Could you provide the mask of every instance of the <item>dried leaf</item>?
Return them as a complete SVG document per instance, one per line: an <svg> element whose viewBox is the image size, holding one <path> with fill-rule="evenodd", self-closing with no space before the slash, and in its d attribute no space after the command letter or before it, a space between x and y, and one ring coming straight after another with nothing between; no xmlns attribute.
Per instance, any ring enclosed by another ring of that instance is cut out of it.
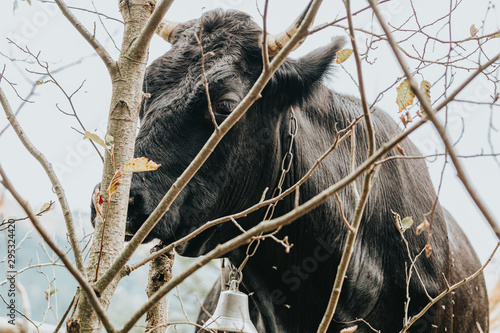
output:
<svg viewBox="0 0 500 333"><path fill-rule="evenodd" d="M405 115L401 115L400 118L400 119L402 122L405 128L407 127L407 124Z"/></svg>
<svg viewBox="0 0 500 333"><path fill-rule="evenodd" d="M37 80L36 83L36 85L41 85L45 82L38 80Z"/></svg>
<svg viewBox="0 0 500 333"><path fill-rule="evenodd" d="M412 216L410 216L403 218L401 221L401 227L403 231L403 232L410 228L413 224L414 222Z"/></svg>
<svg viewBox="0 0 500 333"><path fill-rule="evenodd" d="M428 259L432 253L432 246L429 244L428 243L425 247L425 254Z"/></svg>
<svg viewBox="0 0 500 333"><path fill-rule="evenodd" d="M405 156L405 152L403 148L398 144L397 143L395 147L396 149L401 155Z"/></svg>
<svg viewBox="0 0 500 333"><path fill-rule="evenodd" d="M471 37L477 37L477 34L478 30L475 26L474 24L470 26L470 33Z"/></svg>
<svg viewBox="0 0 500 333"><path fill-rule="evenodd" d="M499 100L500 96L500 93L497 92L494 96L490 96L493 98L493 103L495 103Z"/></svg>
<svg viewBox="0 0 500 333"><path fill-rule="evenodd" d="M336 63L338 64L342 63L348 59L351 55L353 52L353 50L351 49L342 49L336 53Z"/></svg>
<svg viewBox="0 0 500 333"><path fill-rule="evenodd" d="M416 235L418 236L431 225L430 224L426 219L423 222L418 225L416 231Z"/></svg>
<svg viewBox="0 0 500 333"><path fill-rule="evenodd" d="M120 169L116 171L112 179L108 188L108 196L110 202L112 196L116 191L120 184L121 185L122 183L124 174L122 168L120 168Z"/></svg>
<svg viewBox="0 0 500 333"><path fill-rule="evenodd" d="M412 105L414 100L415 95L411 89L408 79L405 79L397 88L397 96L396 103L398 104L399 108L399 112L401 112L408 106Z"/></svg>
<svg viewBox="0 0 500 333"><path fill-rule="evenodd" d="M89 139L100 145L105 148L106 148L106 146L103 140L97 135L93 133L91 133L85 130L84 139Z"/></svg>
<svg viewBox="0 0 500 333"><path fill-rule="evenodd" d="M340 331L340 333L351 333L356 331L358 327L358 325L354 325L356 326L350 326L352 327L345 328Z"/></svg>
<svg viewBox="0 0 500 333"><path fill-rule="evenodd" d="M38 214L36 215L40 215L45 213L53 209L54 207L54 201L50 201L50 202L45 203L41 208Z"/></svg>
<svg viewBox="0 0 500 333"><path fill-rule="evenodd" d="M413 120L409 112L406 112L406 114L400 116L400 118L405 128L407 127L408 123L412 122Z"/></svg>
<svg viewBox="0 0 500 333"><path fill-rule="evenodd" d="M424 96L426 101L430 104L431 104L430 90L431 86L430 82L423 80L420 85L420 90ZM420 104L420 109L423 115L424 113L425 115L425 110L421 102Z"/></svg>
<svg viewBox="0 0 500 333"><path fill-rule="evenodd" d="M151 171L156 170L159 166L160 168L161 164L158 164L153 161L149 160L145 157L141 157L137 158L134 158L129 161L125 166L123 170L125 172L138 172Z"/></svg>

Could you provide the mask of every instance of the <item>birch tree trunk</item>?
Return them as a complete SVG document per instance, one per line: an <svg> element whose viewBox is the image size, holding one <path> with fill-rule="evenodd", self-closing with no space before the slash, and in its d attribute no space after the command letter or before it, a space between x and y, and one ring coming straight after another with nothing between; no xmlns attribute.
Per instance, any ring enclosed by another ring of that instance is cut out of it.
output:
<svg viewBox="0 0 500 333"><path fill-rule="evenodd" d="M107 190L116 169L117 170L128 162L133 156L136 131L139 111L143 96L142 86L147 60L148 51L146 47L129 52L133 42L137 39L156 6L156 1L146 0L120 0L119 6L124 22L124 34L120 56L116 65L117 69L112 78L112 94L107 131L114 139L114 167L110 154L106 153L101 188L101 194L104 200L102 209L103 215L107 215L105 225L102 218L97 218L96 225L87 268L87 276L92 285L109 268L114 260L123 249L124 236L131 174L125 174L123 181L114 194L108 208L106 200L108 196ZM102 332L102 326L98 318L84 294L81 293L73 315L67 320L67 331L72 332ZM110 301L118 283L116 278L99 297L104 310L108 308Z"/></svg>

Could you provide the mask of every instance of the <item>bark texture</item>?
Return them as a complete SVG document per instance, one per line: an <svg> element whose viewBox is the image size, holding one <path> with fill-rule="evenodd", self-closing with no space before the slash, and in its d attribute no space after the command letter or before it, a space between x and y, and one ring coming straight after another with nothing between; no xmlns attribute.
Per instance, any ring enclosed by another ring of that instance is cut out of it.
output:
<svg viewBox="0 0 500 333"><path fill-rule="evenodd" d="M157 1L137 0L123 0L118 3L124 22L124 35L119 59L116 64L117 70L112 76L112 94L107 131L114 139L114 166L110 155L106 153L101 189L101 194L104 200L102 210L103 216L108 215L104 224L102 218L97 218L96 225L87 268L87 277L91 283L95 283L111 265L123 248L131 174L125 174L123 181L114 194L108 208L107 201L108 196L107 190L115 171L127 163L133 156L136 131L139 111L143 96L142 86L147 60L148 50L146 48L130 52L133 41L137 39L154 10ZM102 332L102 326L86 297L82 294L74 312L67 322L67 330L71 332ZM119 279L115 279L99 296L103 308L107 309ZM96 271L99 260L99 268L97 273ZM101 239L103 244L101 255Z"/></svg>
<svg viewBox="0 0 500 333"><path fill-rule="evenodd" d="M146 291L148 298L149 298L165 284L169 282L172 277L172 268L175 255L172 249L171 251L161 255L150 262L149 267L148 285L147 286ZM147 323L146 332L151 333L165 333L167 326L166 327L167 319L167 310L166 295L148 311L146 318ZM165 246L161 243L151 249L151 253L159 251Z"/></svg>

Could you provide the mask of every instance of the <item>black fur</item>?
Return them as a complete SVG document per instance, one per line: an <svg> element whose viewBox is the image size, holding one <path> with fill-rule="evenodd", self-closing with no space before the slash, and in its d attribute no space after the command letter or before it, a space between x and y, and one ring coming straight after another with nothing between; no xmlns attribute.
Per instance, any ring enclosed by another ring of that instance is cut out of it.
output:
<svg viewBox="0 0 500 333"><path fill-rule="evenodd" d="M274 189L281 171L281 160L289 145L289 110L294 106L299 128L293 151L293 164L285 182L285 188L299 180L335 139L334 127L343 128L362 112L359 100L332 92L322 85L321 81L328 71L343 41L336 41L297 60L288 59L273 77L258 100L223 140L151 233L147 240L157 238L169 243L186 235L207 221L243 210L258 202L266 187ZM433 205L436 197L424 160L393 160L382 165L367 204L337 310L328 332L337 332L354 324L346 324L360 317L382 332L397 332L402 328L406 296L406 267L410 264L406 248L395 225L391 210L420 222ZM154 62L147 70L144 88L152 97L142 106L140 131L136 141L135 155L147 157L162 165L157 171L133 175L128 220L131 233L138 229L176 179L194 158L213 131L202 81L200 48L194 36L200 32L200 19L185 23L177 29L172 49ZM347 233L341 220L337 202L333 198L278 233L277 238L287 236L294 245L290 253L286 254L283 247L272 240L265 239L243 270L243 285L252 294L252 316L261 332L315 332L327 305ZM203 44L211 98L216 111L222 95L229 93L238 101L242 99L260 74L262 67L259 40L261 29L244 12L216 10L203 14ZM416 265L430 296L434 297L447 288L445 278L452 283L472 273L480 264L466 237L451 217L438 204L433 217L432 256L420 256ZM484 279L480 277L442 300L414 325L410 332L473 332L478 322L488 332L488 307ZM330 155L300 189L301 204L349 174L350 141L346 141ZM200 256L240 233L231 222L207 231L175 250L181 255ZM375 111L373 121L378 147L400 131L397 126L384 112ZM410 297L409 316L416 314L429 301L415 273L409 287ZM416 236L415 227L405 232L413 257L427 244L427 234ZM358 166L366 157L366 136L363 122L356 129ZM354 206L352 191L349 187L338 193L347 218L352 218ZM247 229L261 221L265 210L260 210L237 222ZM277 205L275 216L280 216L293 208L293 198L288 197ZM238 265L244 259L246 246L227 254L233 264ZM408 139L400 145L408 155L420 155L414 145ZM216 285L206 304L213 311L218 290ZM359 332L372 332L364 322L357 322ZM217 113L217 120L222 121L225 115Z"/></svg>

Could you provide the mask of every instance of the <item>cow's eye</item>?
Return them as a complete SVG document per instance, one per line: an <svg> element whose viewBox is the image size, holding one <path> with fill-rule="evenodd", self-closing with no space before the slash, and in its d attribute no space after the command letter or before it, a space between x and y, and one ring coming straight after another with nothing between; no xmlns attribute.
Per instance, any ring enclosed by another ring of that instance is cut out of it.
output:
<svg viewBox="0 0 500 333"><path fill-rule="evenodd" d="M236 107L239 103L239 99L237 95L236 94L231 92L232 93L227 93L219 97L216 102L214 106L214 111L216 114L223 115L229 115Z"/></svg>
<svg viewBox="0 0 500 333"><path fill-rule="evenodd" d="M225 115L229 115L236 107L238 104L238 102L234 100L226 99L225 100L221 100L217 102L215 112L219 114Z"/></svg>

